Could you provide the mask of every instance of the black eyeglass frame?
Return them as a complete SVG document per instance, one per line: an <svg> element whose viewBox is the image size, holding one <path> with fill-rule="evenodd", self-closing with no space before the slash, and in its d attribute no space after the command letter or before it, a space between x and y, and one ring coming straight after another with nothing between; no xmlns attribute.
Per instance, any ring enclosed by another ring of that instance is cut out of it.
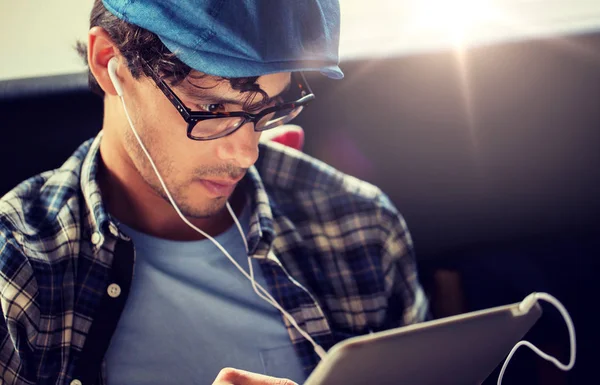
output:
<svg viewBox="0 0 600 385"><path fill-rule="evenodd" d="M221 113L215 113L203 111L194 111L187 107L163 79L156 75L149 65L145 63L153 75L153 79L158 87L170 101L177 110L188 125L187 130L187 135L189 139L200 141L206 141L218 139L232 134L249 122L253 123L254 132L260 132L280 126L290 121L296 117L308 103L314 100L315 96L302 72L292 73L292 79L295 79L302 97L294 102L289 102L271 107L266 108L258 113L254 114L242 111L238 111ZM238 117L244 118L240 124L231 131L226 130L222 133L209 137L204 138L193 136L192 132L197 123L205 120ZM264 117L275 112L288 109L292 111L299 108L298 112L287 120L283 119L277 124L257 127L257 123Z"/></svg>

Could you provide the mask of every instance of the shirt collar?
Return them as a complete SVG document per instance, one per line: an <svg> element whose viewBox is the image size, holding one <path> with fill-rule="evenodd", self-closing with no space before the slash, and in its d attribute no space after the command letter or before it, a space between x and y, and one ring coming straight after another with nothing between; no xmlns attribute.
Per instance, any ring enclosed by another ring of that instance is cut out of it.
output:
<svg viewBox="0 0 600 385"><path fill-rule="evenodd" d="M255 166L251 166L248 170L242 187L247 189L250 193L251 214L249 232L247 236L249 252L250 255L260 259L267 257L268 252L275 237L275 233L272 209L271 208L272 202L270 202L268 195L258 171Z"/></svg>
<svg viewBox="0 0 600 385"><path fill-rule="evenodd" d="M85 219L90 230L91 236L98 241L94 242L94 247L98 248L102 245L106 232L109 228L111 223L111 218L103 203L100 187L98 181L98 172L100 164L100 152L99 150L102 137L102 130L89 145L89 150L83 161L82 165L80 183L81 189L86 207Z"/></svg>

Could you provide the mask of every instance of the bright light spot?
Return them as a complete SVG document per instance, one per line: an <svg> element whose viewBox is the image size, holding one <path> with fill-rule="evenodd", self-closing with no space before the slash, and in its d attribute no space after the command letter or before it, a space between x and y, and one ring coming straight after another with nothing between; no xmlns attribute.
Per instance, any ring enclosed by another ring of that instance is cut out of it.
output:
<svg viewBox="0 0 600 385"><path fill-rule="evenodd" d="M430 31L444 34L453 41L458 44L464 43L465 38L469 38L468 32L476 27L479 27L496 19L497 15L491 0L421 0L414 3L414 28L422 30L430 30Z"/></svg>

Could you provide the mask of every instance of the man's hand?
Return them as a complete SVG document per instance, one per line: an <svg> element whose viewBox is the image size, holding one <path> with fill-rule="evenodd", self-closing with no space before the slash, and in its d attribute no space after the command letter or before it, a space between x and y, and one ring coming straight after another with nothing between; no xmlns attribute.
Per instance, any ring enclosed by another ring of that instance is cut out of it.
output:
<svg viewBox="0 0 600 385"><path fill-rule="evenodd" d="M220 372L212 385L298 385L292 381L287 379L271 377L263 375L235 369L231 368L223 368Z"/></svg>

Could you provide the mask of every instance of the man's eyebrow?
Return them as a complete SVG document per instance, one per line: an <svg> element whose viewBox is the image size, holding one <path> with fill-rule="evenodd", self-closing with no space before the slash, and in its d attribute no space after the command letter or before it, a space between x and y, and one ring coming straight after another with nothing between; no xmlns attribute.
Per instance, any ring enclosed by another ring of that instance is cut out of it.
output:
<svg viewBox="0 0 600 385"><path fill-rule="evenodd" d="M194 101L204 101L202 102L210 101L217 102L225 104L233 104L242 105L246 102L242 99L238 98L225 98L217 94L210 93L210 89L184 87L183 92L187 97ZM270 97L267 101L268 103L285 93L290 89L293 82L289 81L283 90L276 94ZM244 93L239 96L243 97ZM248 91L251 93L252 91Z"/></svg>

